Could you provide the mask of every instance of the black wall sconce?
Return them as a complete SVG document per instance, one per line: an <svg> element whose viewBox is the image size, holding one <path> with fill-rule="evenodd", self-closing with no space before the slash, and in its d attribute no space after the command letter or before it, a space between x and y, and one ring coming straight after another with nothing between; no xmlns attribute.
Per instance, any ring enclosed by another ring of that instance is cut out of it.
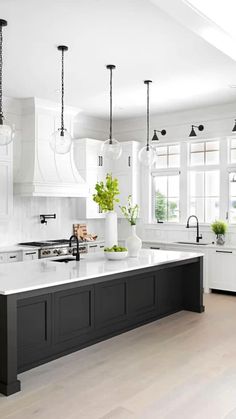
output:
<svg viewBox="0 0 236 419"><path fill-rule="evenodd" d="M56 214L50 214L44 215L46 214L41 214L40 216L40 220L41 224L47 224L47 220L50 219L56 219Z"/></svg>
<svg viewBox="0 0 236 419"><path fill-rule="evenodd" d="M232 131L233 132L235 132L236 130L236 120L235 118L235 123L233 128Z"/></svg>
<svg viewBox="0 0 236 419"><path fill-rule="evenodd" d="M204 126L203 125L195 126L197 125L192 125L191 131L189 135L189 137L193 137L197 136L196 132L195 132L194 128L196 128L200 131L203 131L204 130Z"/></svg>
<svg viewBox="0 0 236 419"><path fill-rule="evenodd" d="M162 129L164 130L154 130L154 134L152 138L152 141L159 141L159 139L157 135L157 132L161 133L161 135L165 136L166 134L166 130Z"/></svg>

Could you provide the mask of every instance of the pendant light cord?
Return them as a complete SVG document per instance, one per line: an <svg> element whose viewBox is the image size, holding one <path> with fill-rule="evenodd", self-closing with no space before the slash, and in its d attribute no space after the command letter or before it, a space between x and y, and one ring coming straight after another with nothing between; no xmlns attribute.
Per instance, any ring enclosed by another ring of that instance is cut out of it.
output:
<svg viewBox="0 0 236 419"><path fill-rule="evenodd" d="M64 49L62 49L62 53L61 68L61 132L64 133Z"/></svg>
<svg viewBox="0 0 236 419"><path fill-rule="evenodd" d="M147 82L147 150L148 152L150 147L149 140L149 118L150 120L149 114L150 110L149 112L149 82Z"/></svg>
<svg viewBox="0 0 236 419"><path fill-rule="evenodd" d="M112 98L113 97L112 92L113 94L112 89L112 68L110 68L110 128L109 141L110 139L109 143L112 144L112 115L113 117L112 113L112 109L113 105Z"/></svg>
<svg viewBox="0 0 236 419"><path fill-rule="evenodd" d="M2 125L3 121L3 117L2 100L2 74L3 62L2 53L3 47L2 49L3 44L2 27L2 25L0 25L0 122Z"/></svg>

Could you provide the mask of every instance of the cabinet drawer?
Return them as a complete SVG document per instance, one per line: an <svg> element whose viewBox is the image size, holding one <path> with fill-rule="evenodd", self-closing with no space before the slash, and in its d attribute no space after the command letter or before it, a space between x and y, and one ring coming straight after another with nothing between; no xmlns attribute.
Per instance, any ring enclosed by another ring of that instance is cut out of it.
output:
<svg viewBox="0 0 236 419"><path fill-rule="evenodd" d="M2 263L6 262L6 253L2 253L1 255L0 253L0 263Z"/></svg>
<svg viewBox="0 0 236 419"><path fill-rule="evenodd" d="M21 256L20 252L8 252L10 253L6 253L6 262L12 263L13 262L17 262L21 260Z"/></svg>
<svg viewBox="0 0 236 419"><path fill-rule="evenodd" d="M27 251L23 251L23 261L32 260L38 259L38 252L37 250L33 251L34 250L30 251L31 250Z"/></svg>

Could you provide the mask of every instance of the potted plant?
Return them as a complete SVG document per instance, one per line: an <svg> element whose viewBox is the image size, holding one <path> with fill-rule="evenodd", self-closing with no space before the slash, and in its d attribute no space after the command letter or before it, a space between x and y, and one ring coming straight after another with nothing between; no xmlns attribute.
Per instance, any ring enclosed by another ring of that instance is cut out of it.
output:
<svg viewBox="0 0 236 419"><path fill-rule="evenodd" d="M128 201L126 206L120 206L120 208L123 214L130 224L131 226L131 236L128 237L126 241L126 245L128 249L129 256L132 257L137 257L140 250L142 246L142 242L140 238L137 236L136 231L136 225L137 219L139 212L139 208L138 204L132 205L132 197L130 194L128 197Z"/></svg>
<svg viewBox="0 0 236 419"><path fill-rule="evenodd" d="M225 242L225 234L227 230L227 225L225 222L220 220L217 220L211 224L211 228L214 233L215 233L216 237L216 243L219 245L223 245Z"/></svg>
<svg viewBox="0 0 236 419"><path fill-rule="evenodd" d="M95 186L95 190L96 192L93 196L93 200L98 204L102 212L106 212L105 227L105 246L110 248L118 243L117 224L117 214L114 210L115 203L119 203L119 199L116 197L120 194L118 180L117 178L112 178L112 174L107 173L105 182L102 181L97 183Z"/></svg>

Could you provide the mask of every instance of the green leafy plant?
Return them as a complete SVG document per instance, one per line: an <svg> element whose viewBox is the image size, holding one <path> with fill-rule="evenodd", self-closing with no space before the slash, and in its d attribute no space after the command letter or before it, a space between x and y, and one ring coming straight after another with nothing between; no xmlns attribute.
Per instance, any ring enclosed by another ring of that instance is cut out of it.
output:
<svg viewBox="0 0 236 419"><path fill-rule="evenodd" d="M225 235L225 234L227 230L227 225L224 221L218 220L217 220L211 224L211 228L214 233L218 236L219 235Z"/></svg>
<svg viewBox="0 0 236 419"><path fill-rule="evenodd" d="M120 194L118 180L117 178L112 178L112 174L107 173L105 182L102 181L97 183L95 186L96 193L94 194L93 195L93 200L98 204L102 211L103 212L113 211L114 209L114 205L119 202L119 199L116 197Z"/></svg>
<svg viewBox="0 0 236 419"><path fill-rule="evenodd" d="M138 215L139 211L139 207L136 203L133 207L132 204L132 197L130 194L128 197L128 201L126 206L120 206L120 208L122 212L125 217L129 222L132 225L136 225Z"/></svg>

